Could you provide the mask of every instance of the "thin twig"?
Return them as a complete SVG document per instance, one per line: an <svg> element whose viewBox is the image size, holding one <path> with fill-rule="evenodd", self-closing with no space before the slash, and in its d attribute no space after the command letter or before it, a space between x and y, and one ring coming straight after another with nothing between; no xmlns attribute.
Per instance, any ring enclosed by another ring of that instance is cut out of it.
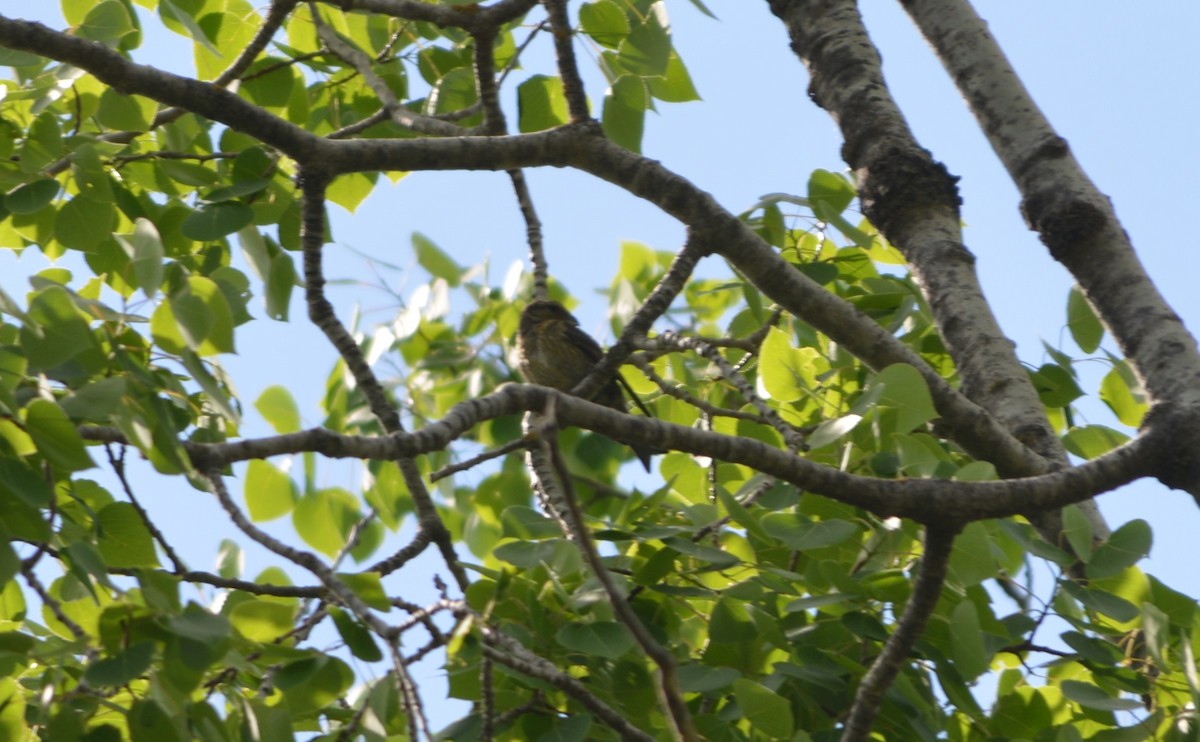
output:
<svg viewBox="0 0 1200 742"><path fill-rule="evenodd" d="M694 726L680 687L675 657L657 642L634 612L622 590L618 587L602 560L587 525L571 480L571 476L557 443L553 405L544 415L545 425L541 439L543 451L552 464L560 490L564 496L565 514L573 528L578 546L593 573L605 590L615 615L630 632L648 657L657 665L659 672L658 694L672 722L672 733L676 739L690 742L701 739Z"/></svg>
<svg viewBox="0 0 1200 742"><path fill-rule="evenodd" d="M183 573L189 570L170 543L151 519L148 513L135 496L126 476L124 464L124 455L128 448L122 447L120 456L114 454L111 444L105 444L104 449L110 465L130 502L138 514L143 524L163 550L173 565L175 573Z"/></svg>
<svg viewBox="0 0 1200 742"><path fill-rule="evenodd" d="M326 173L301 170L302 205L301 241L303 246L306 295L309 318L329 339L354 377L372 412L390 434L404 432L399 413L367 362L361 348L338 318L324 291L325 282L322 253L324 244L325 214L325 192L329 181ZM459 561L450 534L445 525L414 461L407 457L399 457L397 463L414 504L422 531L428 531L431 541L437 545L447 566L461 589L465 589L470 581Z"/></svg>
<svg viewBox="0 0 1200 742"><path fill-rule="evenodd" d="M430 474L430 482L435 482L460 472L468 470L484 462L504 456L514 451L528 447L529 442L523 438L506 443L495 449L479 454L464 461L444 467Z"/></svg>
<svg viewBox="0 0 1200 742"><path fill-rule="evenodd" d="M841 742L856 742L871 738L871 728L888 689L906 662L908 654L922 633L929 617L937 604L946 575L949 560L958 526L926 528L925 549L913 587L913 591L894 630L877 658L861 681L843 730Z"/></svg>

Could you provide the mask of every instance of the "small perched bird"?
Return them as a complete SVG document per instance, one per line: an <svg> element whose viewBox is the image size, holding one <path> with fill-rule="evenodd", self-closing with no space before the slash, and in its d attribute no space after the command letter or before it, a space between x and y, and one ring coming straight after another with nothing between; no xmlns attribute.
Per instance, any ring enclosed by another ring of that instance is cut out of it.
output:
<svg viewBox="0 0 1200 742"><path fill-rule="evenodd" d="M578 320L559 302L550 300L536 300L529 303L522 312L517 339L517 347L522 375L531 383L549 387L568 392L583 379L603 356L603 351L595 340L579 328ZM648 411L618 373L591 398L596 403L621 412L627 412L626 400L622 392L623 385L637 405L649 416ZM631 449L649 472L651 456L662 452L656 448L630 443Z"/></svg>

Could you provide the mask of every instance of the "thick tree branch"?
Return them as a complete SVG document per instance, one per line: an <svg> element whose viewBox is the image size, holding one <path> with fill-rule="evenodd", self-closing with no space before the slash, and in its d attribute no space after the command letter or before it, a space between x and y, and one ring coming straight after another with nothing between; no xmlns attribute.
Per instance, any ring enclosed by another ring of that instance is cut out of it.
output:
<svg viewBox="0 0 1200 742"><path fill-rule="evenodd" d="M884 81L879 54L870 40L854 1L818 2L811 0L773 0L770 7L786 25L795 51L811 73L810 93L815 103L829 111L846 139L842 155L857 177L864 213L909 262L915 279L929 303L941 335L963 381L962 392L989 411L1022 441L1055 465L1067 465L1066 454L1048 422L1044 408L1026 372L984 298L974 265L974 257L963 245L956 180L919 145ZM1028 475L1042 471L997 467L1002 476Z"/></svg>
<svg viewBox="0 0 1200 742"><path fill-rule="evenodd" d="M1167 417L1191 418L1192 424L1171 425L1184 434L1163 452L1159 478L1167 484L1200 493L1200 465L1195 456L1200 437L1195 420L1200 413L1200 358L1195 340L1157 290L1134 251L1107 198L1091 182L1063 139L1044 117L983 22L968 3L958 0L905 0L904 5L949 72L1022 195L1022 212L1031 228L1037 231L1052 255L1070 271L1137 372L1153 405L1161 407L1147 416L1146 425L1155 425Z"/></svg>
<svg viewBox="0 0 1200 742"><path fill-rule="evenodd" d="M849 474L794 455L756 440L726 435L618 412L556 390L534 385L508 384L491 394L455 405L442 420L411 433L397 432L385 437L340 435L321 428L291 434L219 444L183 443L197 470L218 469L238 461L313 450L328 457L391 460L441 450L480 422L527 411L542 412L552 395L559 424L589 429L629 443L643 443L741 464L800 487L873 512L883 517L901 516L925 523L951 523L1028 514L1076 503L1152 473L1154 450L1171 431L1157 428L1100 457L1078 466L1033 477L981 482L928 479L887 480ZM82 428L85 439L124 442L120 434L109 429Z"/></svg>

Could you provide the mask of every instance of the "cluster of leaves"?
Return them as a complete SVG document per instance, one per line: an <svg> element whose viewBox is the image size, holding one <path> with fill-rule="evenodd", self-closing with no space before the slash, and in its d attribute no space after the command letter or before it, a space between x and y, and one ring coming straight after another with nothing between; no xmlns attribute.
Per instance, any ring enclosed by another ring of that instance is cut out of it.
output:
<svg viewBox="0 0 1200 742"><path fill-rule="evenodd" d="M95 443L115 430L163 475L198 483L183 443L219 443L240 436L242 406L217 361L255 311L285 321L296 280L301 216L292 163L238 131L117 93L75 67L0 50L0 62L15 69L0 110L0 247L37 250L65 265L38 272L26 297L0 296L0 728L9 736L216 740L354 728L370 740L402 735L410 726L393 672L365 681L350 666L384 659L377 637L319 588L296 588L280 566L243 580L237 544L223 542L216 576L189 571L153 527L155 507L83 476L103 451L122 473L123 454ZM919 530L771 480L747 467L670 452L660 460L661 485L647 493L617 479L628 452L604 436L568 429L560 441L607 566L624 581L637 617L679 661L681 686L701 733L715 740L830 738L912 587L911 571L922 550ZM882 709L877 729L888 737L1035 738L1062 727L1081 739L1126 725L1128 738L1169 738L1195 701L1194 602L1134 566L1150 547L1149 528L1136 520L1096 547L1084 519L1066 511L1072 554L1043 542L1023 520L971 524L957 541L945 590L921 642ZM430 627L429 647L444 647L451 695L475 706L445 737L468 740L482 733L485 701L497 715L524 708L494 731L498 739L606 739L618 737L554 682L485 662L484 623L571 675L638 728L664 729L650 665L557 521L535 508L521 453L514 453L480 476L439 479L439 514L476 563L462 619L448 635ZM875 373L797 317L775 314L752 284L730 276L692 280L671 315L681 334L736 342L719 351L782 422L772 422L714 363L682 351L644 357L654 375L623 372L661 420L786 446L781 424L806 437L808 459L849 472L883 478L991 479L996 472L939 435L929 391L915 369L900 364ZM374 362L393 348L401 365L393 391L416 428L515 376L510 359L524 284L516 273L497 289L421 235L413 235L416 258L431 277L394 321L364 344ZM955 372L921 297L870 224L851 224L852 183L818 170L804 197L775 194L742 217L803 272L880 323L950 380ZM344 555L364 565L414 509L398 463L370 460L361 490L322 486L321 457L306 452L298 478L287 467L255 459L241 472L249 520L258 523L289 516L299 542L339 564ZM579 25L610 85L600 116L607 136L636 151L651 103L697 99L685 66L673 49L662 3L596 0L579 7ZM376 15L324 11L323 21L373 58L376 72L404 107L423 115L456 115L466 127L480 120L471 38L460 31ZM285 21L285 37L241 75L240 97L321 136L371 122L381 103L364 78L321 48L309 17L298 11ZM217 79L249 43L263 20L246 0L138 0L170 30L192 40L198 77ZM1031 373L1070 451L1091 459L1125 440L1116 429L1074 423L1080 383L1070 355L1048 347L1050 362ZM64 13L77 34L129 54L142 42L139 17L127 0L64 0ZM627 243L609 297L615 331L662 278L672 255ZM340 360L328 378L322 426L338 434L382 434ZM540 131L568 120L561 79L534 73L517 85L520 131ZM453 448L417 460L424 477L468 453L518 440L520 420L502 417L477 427ZM1127 365L1112 354L1100 394L1123 424L1136 426L1143 409ZM405 597L371 566L338 578L385 619ZM301 430L297 404L283 387L272 387L254 405L279 434ZM1102 331L1084 301L1071 294L1069 330L1085 354L1099 349ZM378 175L355 173L332 183L327 199L351 211L372 191ZM1032 561L1087 575L1087 585L1063 578L1040 597L1029 590ZM515 22L496 35L495 66L510 66L518 49ZM986 710L971 691L987 673L998 673L996 703ZM382 117L356 135L405 138L413 133ZM341 640L333 650L308 639L327 616ZM206 606L182 597L185 582L217 588ZM1148 707L1132 728L1119 713Z"/></svg>

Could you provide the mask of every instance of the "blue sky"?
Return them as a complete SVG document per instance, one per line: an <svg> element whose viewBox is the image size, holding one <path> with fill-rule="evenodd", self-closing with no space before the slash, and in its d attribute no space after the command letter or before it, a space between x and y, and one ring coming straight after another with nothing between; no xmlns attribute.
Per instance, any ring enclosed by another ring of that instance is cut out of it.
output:
<svg viewBox="0 0 1200 742"><path fill-rule="evenodd" d="M1194 288L1199 260L1186 213L1198 199L1196 127L1200 96L1194 68L1194 31L1200 27L1200 2L1165 0L1137 5L1061 0L1037 3L984 0L974 3L1041 107L1102 191L1109 195L1153 279L1186 323L1200 323L1200 293ZM768 192L802 193L812 169L844 170L835 125L806 95L807 77L765 1L705 0L721 20L704 17L683 0L670 0L674 39L704 101L663 106L648 117L643 151L713 193L727 209L739 213ZM967 245L976 255L985 290L1023 361L1035 367L1045 361L1041 341L1072 348L1064 326L1068 278L1023 223L1018 211L1018 195L943 70L896 2L864 0L864 15L883 56L885 74L919 141L961 179ZM465 265L489 260L492 284L499 284L511 262L525 259L524 230L505 176L493 173L418 173L392 186L384 182L353 216L335 207L330 275L368 282L376 280L359 252L415 271L406 283L404 271L384 275L391 287L405 295L425 279L415 268L408 234L420 230ZM647 204L578 172L547 169L528 173L542 222L553 272L583 303L579 313L590 332L605 337L604 301L592 291L606 286L617 268L622 239L669 251L682 244L682 227ZM245 403L270 384L283 383L296 395L307 425L320 422L317 404L334 356L304 317L303 306L296 301L289 326L261 319L239 336L240 355L227 361ZM1154 527L1156 545L1146 569L1187 594L1200 594L1200 579L1192 569L1197 511L1191 497L1143 481L1100 499L1112 526L1142 516ZM197 569L211 564L223 519L206 496L182 486L166 529ZM334 289L344 318L359 307L365 326L390 321L398 308L393 297L359 283ZM169 35L149 38L137 60L181 71L189 68L190 44ZM21 276L45 267L44 258L29 250L19 259L0 255L1 284L22 293ZM54 4L0 0L0 12L62 26ZM354 466L334 463L326 468L328 484L356 487ZM1082 408L1088 422L1115 424L1098 399ZM1099 362L1080 364L1093 391L1107 367ZM596 102L605 90L597 71L589 67L586 80ZM274 561L248 548L249 574ZM262 423L249 420L246 433L268 433ZM703 270L718 274L723 266L711 262Z"/></svg>

